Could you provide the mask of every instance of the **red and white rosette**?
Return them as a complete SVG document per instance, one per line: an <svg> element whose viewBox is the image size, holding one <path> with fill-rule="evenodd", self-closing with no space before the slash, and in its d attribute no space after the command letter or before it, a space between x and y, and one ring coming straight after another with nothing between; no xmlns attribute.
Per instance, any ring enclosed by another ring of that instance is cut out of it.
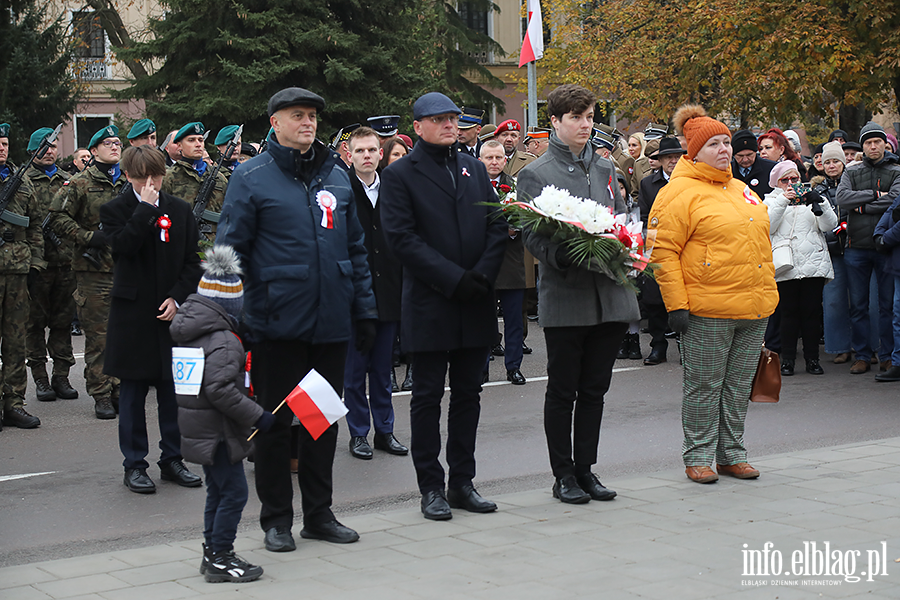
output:
<svg viewBox="0 0 900 600"><path fill-rule="evenodd" d="M332 192L325 190L320 190L316 195L316 201L322 213L321 227L328 229L333 229L334 225L334 218L333 213L338 201Z"/></svg>
<svg viewBox="0 0 900 600"><path fill-rule="evenodd" d="M156 226L160 229L160 237L161 241L165 242L169 242L169 230L172 226L172 222L168 215L164 214L158 218L156 222Z"/></svg>

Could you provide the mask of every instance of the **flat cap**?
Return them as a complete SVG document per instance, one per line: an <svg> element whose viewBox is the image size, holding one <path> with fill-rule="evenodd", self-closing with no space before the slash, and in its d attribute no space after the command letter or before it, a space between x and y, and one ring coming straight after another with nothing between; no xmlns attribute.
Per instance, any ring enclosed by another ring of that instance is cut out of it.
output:
<svg viewBox="0 0 900 600"><path fill-rule="evenodd" d="M144 118L135 122L127 134L127 139L132 140L156 132L156 125L152 120Z"/></svg>
<svg viewBox="0 0 900 600"><path fill-rule="evenodd" d="M88 149L91 149L95 147L105 139L114 137L118 138L119 134L118 126L113 125L109 125L96 132L89 142Z"/></svg>
<svg viewBox="0 0 900 600"><path fill-rule="evenodd" d="M45 127L37 130L31 134L27 148L27 152L33 152L38 149L45 138L52 134L54 130L50 128Z"/></svg>
<svg viewBox="0 0 900 600"><path fill-rule="evenodd" d="M438 92L429 92L418 98L414 104L413 111L413 116L416 121L421 120L426 117L451 113L458 115L462 112L448 96Z"/></svg>
<svg viewBox="0 0 900 600"><path fill-rule="evenodd" d="M308 90L298 87L292 87L283 89L275 94L269 99L268 106L268 115L271 116L280 110L288 107L300 105L313 107L320 111L325 110L325 102L322 97Z"/></svg>
<svg viewBox="0 0 900 600"><path fill-rule="evenodd" d="M203 135L206 131L202 122L191 122L183 126L176 134L173 139L173 142L178 142L185 137L191 135Z"/></svg>

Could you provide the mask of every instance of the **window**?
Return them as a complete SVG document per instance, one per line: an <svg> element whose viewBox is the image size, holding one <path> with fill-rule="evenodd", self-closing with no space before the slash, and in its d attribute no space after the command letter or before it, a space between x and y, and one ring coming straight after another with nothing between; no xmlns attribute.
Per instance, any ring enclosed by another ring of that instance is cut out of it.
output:
<svg viewBox="0 0 900 600"><path fill-rule="evenodd" d="M76 147L86 148L94 134L102 128L114 123L111 115L76 115L74 120L76 137L77 142Z"/></svg>
<svg viewBox="0 0 900 600"><path fill-rule="evenodd" d="M489 35L488 18L488 10L477 9L477 3L462 1L458 3L458 13L463 22L470 28L479 33L485 35Z"/></svg>
<svg viewBox="0 0 900 600"><path fill-rule="evenodd" d="M82 59L104 59L106 55L105 33L100 23L99 15L92 11L78 11L72 13L73 34L77 42L75 50L75 56Z"/></svg>

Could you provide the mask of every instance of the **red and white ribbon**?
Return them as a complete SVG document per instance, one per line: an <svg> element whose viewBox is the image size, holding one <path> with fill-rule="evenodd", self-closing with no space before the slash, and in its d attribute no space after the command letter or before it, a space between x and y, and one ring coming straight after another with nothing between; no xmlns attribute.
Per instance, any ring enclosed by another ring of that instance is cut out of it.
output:
<svg viewBox="0 0 900 600"><path fill-rule="evenodd" d="M324 228L329 229L333 229L334 225L334 219L333 212L337 204L337 199L332 193L326 190L321 190L316 195L316 201L319 207L322 211L322 219L320 225Z"/></svg>
<svg viewBox="0 0 900 600"><path fill-rule="evenodd" d="M161 241L165 242L169 242L169 230L172 226L172 222L168 215L164 214L158 218L156 224L160 231L160 237Z"/></svg>

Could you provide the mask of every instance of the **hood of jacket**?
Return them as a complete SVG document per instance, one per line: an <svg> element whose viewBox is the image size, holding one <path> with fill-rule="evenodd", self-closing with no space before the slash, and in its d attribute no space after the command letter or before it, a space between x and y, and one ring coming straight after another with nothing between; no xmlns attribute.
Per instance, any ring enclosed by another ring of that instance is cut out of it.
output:
<svg viewBox="0 0 900 600"><path fill-rule="evenodd" d="M224 308L212 300L195 293L190 295L180 307L170 326L170 334L174 343L179 344L187 344L201 337L217 331L235 331L237 327L235 320L225 312Z"/></svg>
<svg viewBox="0 0 900 600"><path fill-rule="evenodd" d="M274 138L269 141L266 150L272 157L275 162L282 170L295 174L301 174L303 159L303 153L299 150L281 145ZM317 139L311 147L314 153L311 163L307 168L313 175L324 172L329 173L337 160L338 156Z"/></svg>
<svg viewBox="0 0 900 600"><path fill-rule="evenodd" d="M718 169L702 162L698 162L682 157L678 162L670 178L673 181L678 178L689 178L709 183L722 184L729 182L733 177L730 164L726 170Z"/></svg>

